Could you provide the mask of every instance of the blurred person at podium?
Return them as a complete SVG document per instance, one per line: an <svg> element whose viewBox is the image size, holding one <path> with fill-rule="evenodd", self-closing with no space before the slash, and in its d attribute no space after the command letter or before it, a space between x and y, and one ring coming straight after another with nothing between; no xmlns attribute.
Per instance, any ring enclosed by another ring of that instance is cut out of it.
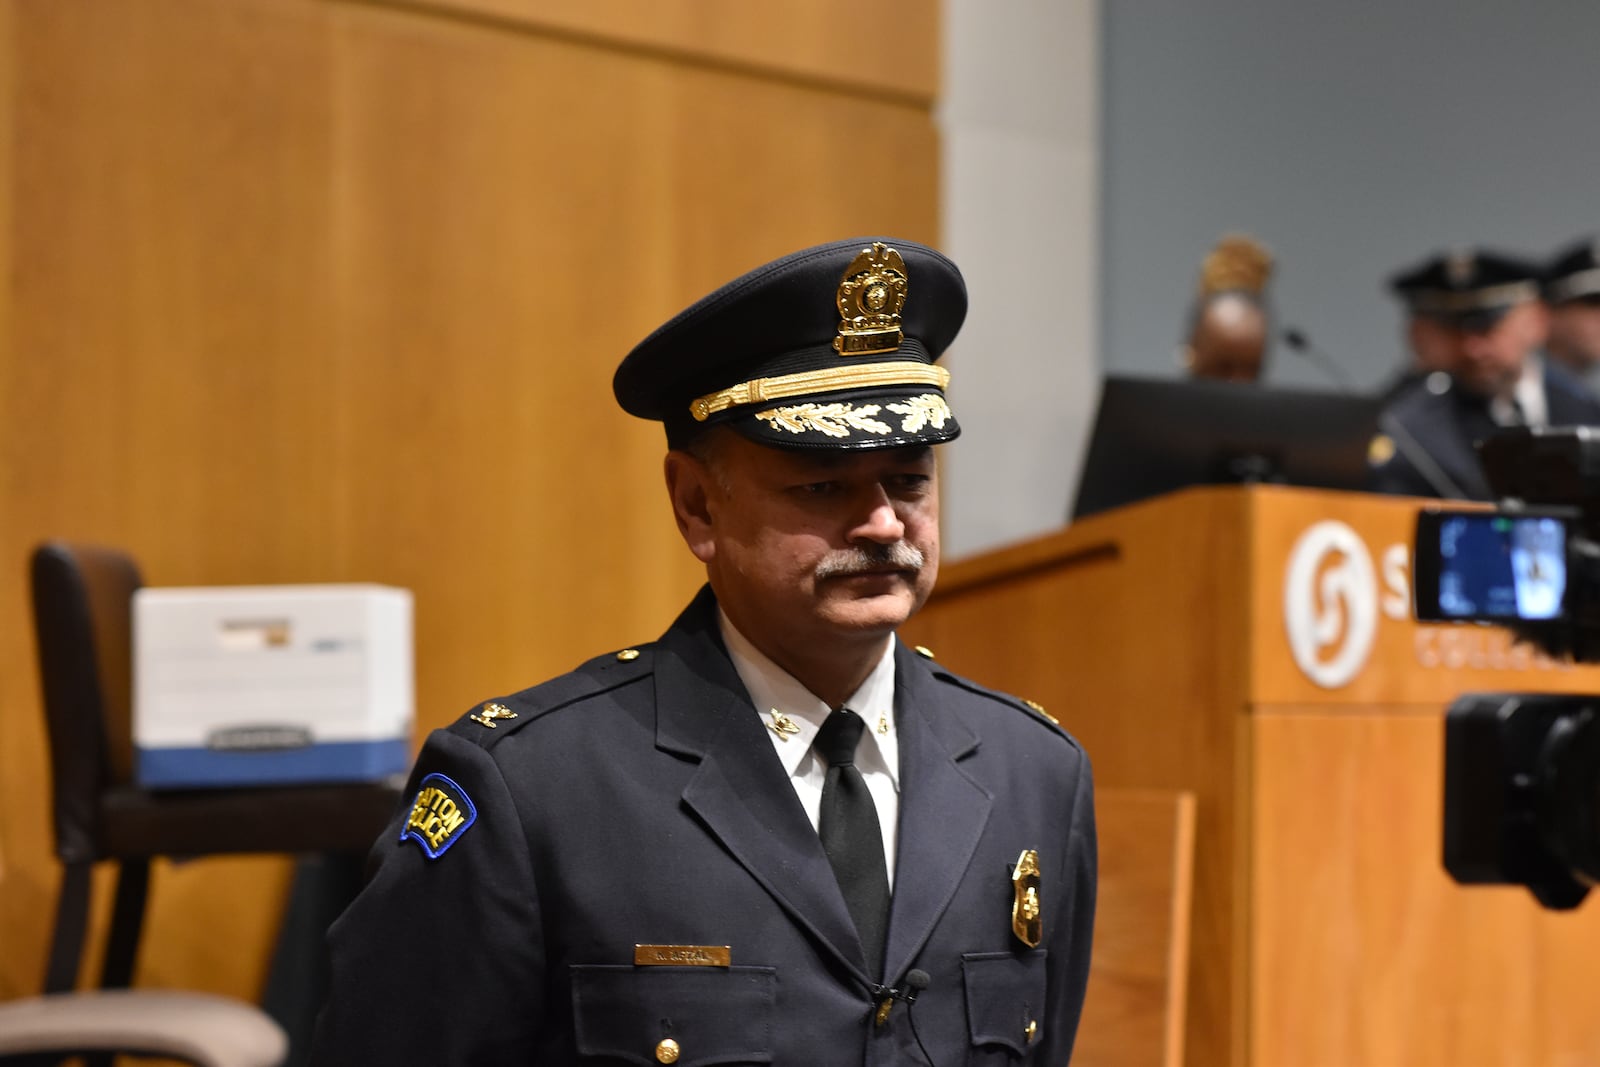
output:
<svg viewBox="0 0 1600 1067"><path fill-rule="evenodd" d="M1258 382L1265 369L1269 349L1270 317L1266 304L1266 288L1273 269L1273 258L1266 248L1248 236L1232 234L1222 238L1203 260L1197 294L1190 310L1188 333L1178 352L1179 361L1192 377L1246 383Z"/></svg>
<svg viewBox="0 0 1600 1067"><path fill-rule="evenodd" d="M316 1062L324 1065L674 1063L1067 1063L1086 986L1098 867L1091 777L1084 751L1040 708L964 679L895 634L930 594L940 557L935 447L960 433L937 361L964 321L967 289L954 263L914 242L866 238L816 246L755 269L684 310L632 349L612 381L621 408L666 427L665 485L678 530L709 581L660 640L604 654L551 682L483 703L429 739L412 773L409 802L374 849L370 883L330 933L333 993L319 1023Z"/></svg>
<svg viewBox="0 0 1600 1067"><path fill-rule="evenodd" d="M1420 366L1435 367L1398 388L1380 416L1381 435L1373 443L1370 488L1382 493L1480 500L1494 499L1475 452L1475 444L1501 427L1600 424L1600 403L1571 374L1540 356L1548 328L1548 313L1540 294L1541 269L1526 260L1488 249L1461 249L1432 257L1394 276L1389 284L1407 311L1407 334Z"/></svg>
<svg viewBox="0 0 1600 1067"><path fill-rule="evenodd" d="M1548 266L1544 280L1544 295L1550 310L1550 324L1546 350L1551 360L1581 379L1592 389L1600 378L1600 239L1584 239L1559 252Z"/></svg>

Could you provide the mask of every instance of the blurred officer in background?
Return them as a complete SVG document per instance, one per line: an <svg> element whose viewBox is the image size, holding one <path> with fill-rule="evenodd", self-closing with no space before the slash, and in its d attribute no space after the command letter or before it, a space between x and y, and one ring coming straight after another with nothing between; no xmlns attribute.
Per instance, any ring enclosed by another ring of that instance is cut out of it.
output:
<svg viewBox="0 0 1600 1067"><path fill-rule="evenodd" d="M1551 359L1593 387L1600 374L1600 240L1584 240L1559 253L1547 269L1544 281L1545 299L1550 309L1550 324L1546 350Z"/></svg>
<svg viewBox="0 0 1600 1067"><path fill-rule="evenodd" d="M1391 287L1407 308L1407 332L1415 355L1438 369L1399 388L1379 419L1383 435L1374 443L1371 488L1378 492L1482 500L1494 498L1475 454L1475 443L1502 426L1600 424L1600 404L1571 375L1545 361L1538 352L1545 341L1549 316L1540 294L1541 271L1529 262L1487 250L1462 250L1432 258L1392 278Z"/></svg>

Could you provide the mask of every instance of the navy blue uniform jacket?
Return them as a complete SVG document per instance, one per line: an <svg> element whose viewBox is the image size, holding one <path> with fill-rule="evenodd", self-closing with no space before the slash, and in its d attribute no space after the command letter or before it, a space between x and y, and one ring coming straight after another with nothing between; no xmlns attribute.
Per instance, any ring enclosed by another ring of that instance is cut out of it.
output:
<svg viewBox="0 0 1600 1067"><path fill-rule="evenodd" d="M897 643L897 725L900 747L900 825L884 984L905 988L908 971L923 970L929 981L913 1005L897 1002L882 1025L874 1019L880 999L829 863L719 638L714 597L705 589L660 640L631 659L603 656L560 678L496 702L517 715L490 728L468 718L431 735L412 773L408 804L376 846L369 885L330 931L334 991L318 1025L315 1064L655 1064L662 1040L676 1041L679 1064L923 1064L917 1035L936 1065L1067 1063L1087 978L1096 884L1096 846L1089 762L1073 739L1018 701L966 681ZM470 801L471 813L431 859L417 838L401 838L411 803L430 775L441 775ZM1012 933L1013 867L1025 848L1037 850L1044 939L1032 948ZM635 945L728 946L731 966L635 966Z"/></svg>

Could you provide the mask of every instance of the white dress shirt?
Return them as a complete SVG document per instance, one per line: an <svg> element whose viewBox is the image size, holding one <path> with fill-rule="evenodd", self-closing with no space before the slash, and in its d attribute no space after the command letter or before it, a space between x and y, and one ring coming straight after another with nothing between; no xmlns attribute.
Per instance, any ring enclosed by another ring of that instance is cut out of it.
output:
<svg viewBox="0 0 1600 1067"><path fill-rule="evenodd" d="M811 748L817 732L832 709L750 643L719 609L720 630L731 660L753 702L777 754L814 829L819 826L821 795L828 766ZM894 880L898 807L898 748L894 712L895 680L895 639L891 639L881 660L845 705L866 723L857 749L856 765L869 788L878 814L891 890ZM781 732L772 728L780 721L791 722L798 732Z"/></svg>
<svg viewBox="0 0 1600 1067"><path fill-rule="evenodd" d="M1544 361L1538 353L1530 353L1524 363L1523 369L1510 397L1496 396L1490 403L1491 418L1498 424L1504 426L1526 425L1532 427L1543 427L1549 425L1548 404L1544 383Z"/></svg>

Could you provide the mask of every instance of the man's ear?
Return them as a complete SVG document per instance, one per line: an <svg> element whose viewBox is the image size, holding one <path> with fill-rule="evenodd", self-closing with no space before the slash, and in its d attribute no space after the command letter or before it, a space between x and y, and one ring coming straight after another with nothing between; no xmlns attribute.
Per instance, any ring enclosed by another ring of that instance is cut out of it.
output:
<svg viewBox="0 0 1600 1067"><path fill-rule="evenodd" d="M677 526L691 552L703 563L709 564L716 553L709 496L714 490L714 474L702 461L687 452L672 449L667 453L664 462L664 474Z"/></svg>

